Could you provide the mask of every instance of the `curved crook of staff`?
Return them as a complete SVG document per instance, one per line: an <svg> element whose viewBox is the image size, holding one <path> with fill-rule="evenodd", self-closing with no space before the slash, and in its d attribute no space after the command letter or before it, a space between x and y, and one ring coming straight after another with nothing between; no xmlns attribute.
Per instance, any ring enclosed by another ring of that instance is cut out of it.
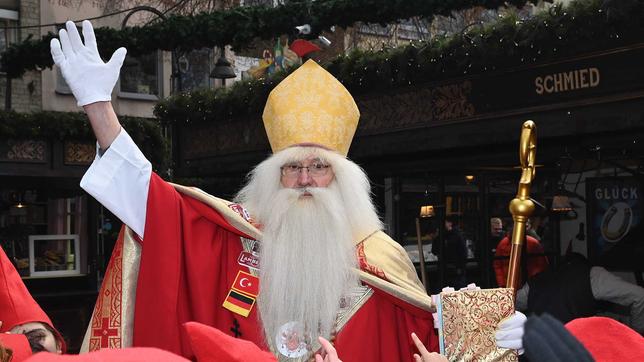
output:
<svg viewBox="0 0 644 362"><path fill-rule="evenodd" d="M521 258L522 245L525 239L525 227L528 217L533 213L535 206L530 197L530 192L531 184L535 176L535 164L537 140L536 139L536 124L530 120L525 122L522 127L519 149L519 155L521 164L522 172L516 197L509 203L509 209L513 217L514 225L512 236L512 242L506 286L514 289L515 295L518 286Z"/></svg>

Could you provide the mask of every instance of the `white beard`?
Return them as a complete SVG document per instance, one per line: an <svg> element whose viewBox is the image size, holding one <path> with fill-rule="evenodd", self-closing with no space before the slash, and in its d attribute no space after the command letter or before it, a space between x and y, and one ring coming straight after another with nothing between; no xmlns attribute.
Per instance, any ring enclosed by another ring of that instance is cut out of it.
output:
<svg viewBox="0 0 644 362"><path fill-rule="evenodd" d="M258 223L263 226L263 237L260 248L260 290L258 304L267 344L275 349L275 337L283 324L293 321L299 322L307 328L311 339L316 340L318 335L328 338L333 329L341 297L353 287L359 284L358 276L351 271L358 266L354 244L371 233L383 228L370 197L370 184L364 172L359 166L334 152L315 147L290 147L275 154L257 166L248 176L248 182L234 199L247 208ZM281 166L289 162L297 162L313 156L326 161L333 167L334 179L327 188L311 188L307 191L313 196L300 198L304 190L286 189L280 184Z"/></svg>
<svg viewBox="0 0 644 362"><path fill-rule="evenodd" d="M332 184L329 188L289 189L281 189L275 194L274 202L267 206L272 210L268 219L264 220L263 238L260 250L260 292L258 300L260 315L268 344L275 348L275 338L281 326L292 321L299 322L304 328L305 335L315 341L319 335L329 339L334 327L341 297L351 288L358 285L358 277L354 270L357 264L350 226L342 202L336 189ZM309 192L312 196L302 196L303 192Z"/></svg>

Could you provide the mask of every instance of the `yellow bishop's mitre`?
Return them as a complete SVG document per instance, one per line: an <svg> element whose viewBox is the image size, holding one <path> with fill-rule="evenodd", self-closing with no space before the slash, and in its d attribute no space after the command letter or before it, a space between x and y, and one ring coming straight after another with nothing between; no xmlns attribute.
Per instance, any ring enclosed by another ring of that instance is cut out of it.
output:
<svg viewBox="0 0 644 362"><path fill-rule="evenodd" d="M288 147L301 145L306 146L318 146L335 151L346 156L357 126L360 115L356 103L346 88L327 71L312 60L308 60L301 66L276 86L269 95L263 114L263 120L272 151L276 153Z"/></svg>

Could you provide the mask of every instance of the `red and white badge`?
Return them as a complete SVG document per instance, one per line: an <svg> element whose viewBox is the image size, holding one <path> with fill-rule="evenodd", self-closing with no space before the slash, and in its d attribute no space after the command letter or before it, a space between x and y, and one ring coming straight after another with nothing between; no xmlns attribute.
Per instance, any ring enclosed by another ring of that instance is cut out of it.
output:
<svg viewBox="0 0 644 362"><path fill-rule="evenodd" d="M238 263L243 266L256 270L259 270L259 258L257 254L249 252L245 251L241 252L238 258Z"/></svg>

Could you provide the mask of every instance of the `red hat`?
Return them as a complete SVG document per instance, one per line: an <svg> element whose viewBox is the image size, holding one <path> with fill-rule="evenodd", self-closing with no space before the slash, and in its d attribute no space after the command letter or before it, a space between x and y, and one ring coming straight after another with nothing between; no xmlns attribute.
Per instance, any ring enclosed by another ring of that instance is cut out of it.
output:
<svg viewBox="0 0 644 362"><path fill-rule="evenodd" d="M15 268L8 258L3 249L0 246L0 319L3 323L0 329L0 333L6 332L16 326L27 323L34 322L40 322L48 325L54 332L54 334L60 344L63 354L66 350L66 346L64 340L58 331L54 328L50 319L33 298L27 289Z"/></svg>
<svg viewBox="0 0 644 362"><path fill-rule="evenodd" d="M588 318L580 318L570 321L565 326L567 330L577 338L590 353L596 362L640 361L644 361L644 338L635 331L620 323L610 318L602 317L590 317Z"/></svg>
<svg viewBox="0 0 644 362"><path fill-rule="evenodd" d="M7 349L10 349L12 353L12 357L11 362L21 362L23 361L32 355L32 351L28 341L25 335L19 334L10 334L0 333L0 345Z"/></svg>
<svg viewBox="0 0 644 362"><path fill-rule="evenodd" d="M194 352L198 362L244 362L248 361L261 362L278 362L273 354L263 351L256 345L249 341L235 338L226 334L215 328L196 322L188 322L183 325L188 335L193 352Z"/></svg>
<svg viewBox="0 0 644 362"><path fill-rule="evenodd" d="M151 361L158 362L189 362L189 360L170 352L155 348L143 347L136 348L114 349L104 349L80 355L60 355L46 352L38 353L24 362L116 362L147 362Z"/></svg>

